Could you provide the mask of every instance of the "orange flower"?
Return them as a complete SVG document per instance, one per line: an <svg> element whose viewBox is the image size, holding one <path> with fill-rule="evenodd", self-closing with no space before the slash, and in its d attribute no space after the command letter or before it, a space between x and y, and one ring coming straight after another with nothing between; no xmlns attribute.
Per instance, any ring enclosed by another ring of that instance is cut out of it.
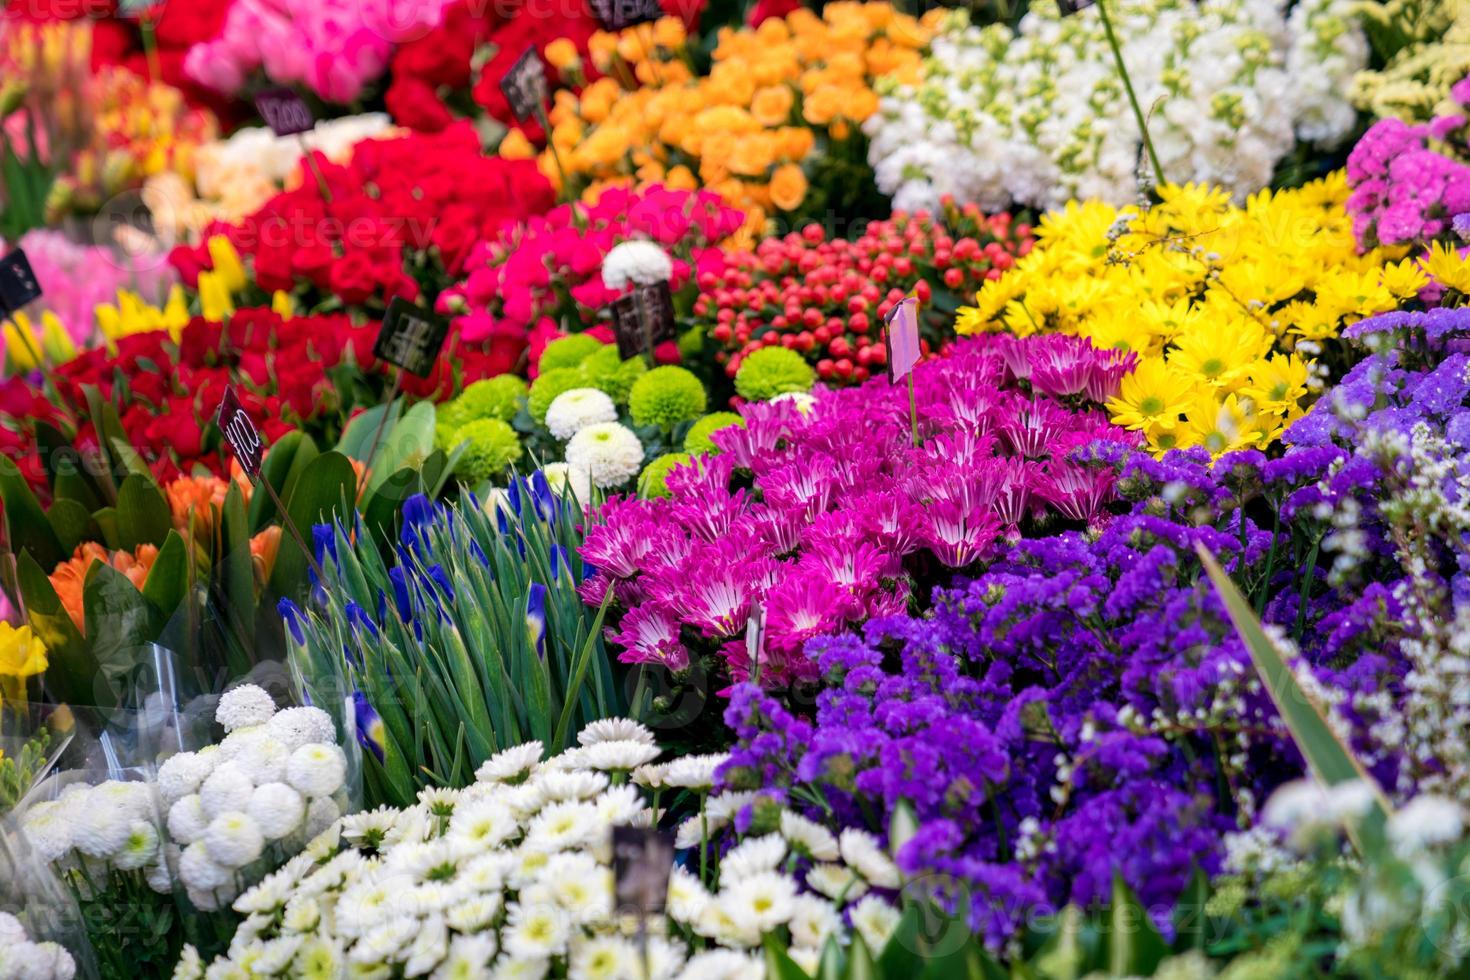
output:
<svg viewBox="0 0 1470 980"><path fill-rule="evenodd" d="M793 102L793 96L790 89L784 85L766 87L757 91L751 102L751 115L764 126L777 126L785 122L789 117Z"/></svg>
<svg viewBox="0 0 1470 980"><path fill-rule="evenodd" d="M807 179L801 167L795 164L786 164L777 168L771 177L770 190L772 203L781 210L791 211L799 207L806 197L808 186Z"/></svg>
<svg viewBox="0 0 1470 980"><path fill-rule="evenodd" d="M546 61L559 72L565 72L570 68L577 66L580 60L576 45L569 38L559 38L547 44L544 52Z"/></svg>
<svg viewBox="0 0 1470 980"><path fill-rule="evenodd" d="M535 156L537 152L535 148L519 128L512 128L504 136L499 146L499 154L503 159L515 160L528 159Z"/></svg>
<svg viewBox="0 0 1470 980"><path fill-rule="evenodd" d="M49 577L52 586L78 630L85 633L84 588L88 572L95 561L107 564L125 575L132 584L141 591L158 553L158 548L148 544L140 545L135 555L120 551L109 554L103 546L95 542L86 542L78 547L73 557L59 564Z"/></svg>
<svg viewBox="0 0 1470 980"><path fill-rule="evenodd" d="M214 511L223 506L229 487L228 482L211 475L198 477L181 477L170 482L163 489L169 504L174 526L180 533L187 533L192 522L196 535L207 539L214 524Z"/></svg>
<svg viewBox="0 0 1470 980"><path fill-rule="evenodd" d="M736 174L749 177L763 176L770 165L775 151L772 139L764 133L745 135L737 141L729 160L729 169Z"/></svg>
<svg viewBox="0 0 1470 980"><path fill-rule="evenodd" d="M282 530L280 525L271 525L250 539L250 547L252 558L256 566L259 581L263 583L269 580L278 554Z"/></svg>
<svg viewBox="0 0 1470 980"><path fill-rule="evenodd" d="M803 105L803 119L814 125L826 125L843 112L843 103L848 93L836 85L822 85L809 94L805 99Z"/></svg>

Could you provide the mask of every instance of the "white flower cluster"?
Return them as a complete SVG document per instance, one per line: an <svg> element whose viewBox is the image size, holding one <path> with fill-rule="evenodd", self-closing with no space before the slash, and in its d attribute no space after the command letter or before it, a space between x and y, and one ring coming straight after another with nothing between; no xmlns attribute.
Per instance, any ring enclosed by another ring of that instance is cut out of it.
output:
<svg viewBox="0 0 1470 980"><path fill-rule="evenodd" d="M0 912L0 980L70 980L76 975L76 965L71 955L64 948L53 942L32 942L20 921L10 913Z"/></svg>
<svg viewBox="0 0 1470 980"><path fill-rule="evenodd" d="M49 864L68 877L86 894L95 886L104 887L111 872L142 874L151 890L164 895L172 891L172 882L161 842L158 811L153 786L148 782L109 780L97 785L70 783L52 800L43 800L28 807L19 820L26 841Z"/></svg>
<svg viewBox="0 0 1470 980"><path fill-rule="evenodd" d="M242 174L258 174L275 183L283 183L297 168L302 158L303 145L333 161L342 162L349 158L354 145L365 140L392 135L394 131L391 120L386 113L367 113L318 122L312 130L299 136L280 137L267 127L243 127L228 138L205 144L196 151L196 180L202 197L223 197L227 192L226 184Z"/></svg>
<svg viewBox="0 0 1470 980"><path fill-rule="evenodd" d="M191 954L181 962L175 978L250 976L616 977L689 978L761 976L761 933L788 927L798 962L813 964L826 935L844 929L841 908L850 903L853 925L880 951L899 916L889 903L864 892L898 885L896 868L872 838L850 832L841 837L792 813L783 816L780 833L741 842L720 861L718 888L712 892L690 872L674 869L667 893L667 916L650 917L644 951L638 947L636 917L616 908L610 831L616 826L648 826L654 817L639 786L706 786L721 756L656 764L660 752L647 728L625 719L607 719L582 730L578 746L544 762L538 741L507 749L484 763L474 784L462 790L426 789L407 810L383 808L342 819L274 874L235 900L234 908L245 916L225 957L208 967ZM807 891L786 870L793 854L816 860ZM731 797L723 802L726 822L740 803Z"/></svg>
<svg viewBox="0 0 1470 980"><path fill-rule="evenodd" d="M603 258L602 279L607 288L619 291L629 284L647 285L668 280L672 277L673 269L672 260L665 250L653 241L631 240L615 245Z"/></svg>
<svg viewBox="0 0 1470 980"><path fill-rule="evenodd" d="M644 462L644 448L636 433L615 420L588 425L580 429L569 441L566 450L566 463L587 473L592 483L602 489L619 487L638 474Z"/></svg>
<svg viewBox="0 0 1470 980"><path fill-rule="evenodd" d="M976 29L963 11L946 16L917 85L881 81L881 109L865 123L878 185L902 209L934 208L945 194L995 210L1017 203L1043 208L1059 207L1072 199L1097 198L1119 206L1137 198L1139 175L1148 165L1137 123L1095 6L1063 19L1052 4L1036 4L1023 18L1015 35L1004 24ZM1347 0L1299 0L1288 19L1282 0L1115 0L1107 5L1128 71L1167 181L1203 181L1222 186L1241 197L1268 184L1276 164L1293 149L1296 139L1331 146L1350 136L1355 118L1347 97L1351 76L1366 63L1367 45Z"/></svg>
<svg viewBox="0 0 1470 980"><path fill-rule="evenodd" d="M545 421L550 432L558 440L568 440L581 430L595 424L615 422L618 417L617 409L611 397L596 388L577 388L563 392L552 401L546 412Z"/></svg>
<svg viewBox="0 0 1470 980"><path fill-rule="evenodd" d="M233 900L252 878L247 871L274 847L273 857L284 859L335 822L342 815L347 764L330 717L317 707L293 707L278 711L268 692L248 683L225 693L216 710L216 720L228 734L219 745L171 756L158 770L157 785L178 875L195 907L211 911Z"/></svg>

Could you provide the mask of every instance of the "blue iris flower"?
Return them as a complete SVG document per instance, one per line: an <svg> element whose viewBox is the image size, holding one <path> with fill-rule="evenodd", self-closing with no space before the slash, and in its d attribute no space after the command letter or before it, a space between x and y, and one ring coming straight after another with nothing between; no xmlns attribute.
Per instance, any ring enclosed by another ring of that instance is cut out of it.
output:
<svg viewBox="0 0 1470 980"><path fill-rule="evenodd" d="M534 582L530 585L527 603L526 621L528 637L534 646L538 657L545 659L545 641L547 628L546 613L546 600L547 594L546 585Z"/></svg>
<svg viewBox="0 0 1470 980"><path fill-rule="evenodd" d="M381 718L361 690L354 690L353 697L357 739L361 746L371 752L380 764L385 761L387 737L386 727Z"/></svg>

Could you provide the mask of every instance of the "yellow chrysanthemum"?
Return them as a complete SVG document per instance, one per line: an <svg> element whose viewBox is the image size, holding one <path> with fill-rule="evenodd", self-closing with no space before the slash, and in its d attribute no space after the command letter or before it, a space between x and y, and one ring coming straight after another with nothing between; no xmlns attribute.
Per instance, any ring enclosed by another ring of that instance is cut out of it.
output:
<svg viewBox="0 0 1470 980"><path fill-rule="evenodd" d="M1424 271L1433 279L1446 287L1462 293L1470 293L1470 256L1462 255L1457 249L1436 241L1423 261Z"/></svg>

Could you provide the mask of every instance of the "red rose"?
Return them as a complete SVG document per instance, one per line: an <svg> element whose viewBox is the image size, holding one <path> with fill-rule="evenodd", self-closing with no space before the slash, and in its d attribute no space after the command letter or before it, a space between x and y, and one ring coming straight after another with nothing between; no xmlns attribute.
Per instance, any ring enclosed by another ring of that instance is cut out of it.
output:
<svg viewBox="0 0 1470 980"><path fill-rule="evenodd" d="M396 77L385 94L386 108L396 123L421 132L439 132L452 123L455 117L439 99L433 87L420 79L405 75Z"/></svg>
<svg viewBox="0 0 1470 980"><path fill-rule="evenodd" d="M375 294L378 284L377 269L367 254L360 251L353 251L332 263L330 274L330 289L347 305L359 305Z"/></svg>
<svg viewBox="0 0 1470 980"><path fill-rule="evenodd" d="M802 6L800 0L761 0L751 9L747 19L748 26L755 27L767 19L784 17L798 9ZM665 8L669 7L668 0L665 0Z"/></svg>
<svg viewBox="0 0 1470 980"><path fill-rule="evenodd" d="M203 431L195 415L191 399L174 399L162 408L162 413L154 417L148 422L144 431L149 442L160 448L167 447L186 460L202 454L203 446Z"/></svg>

